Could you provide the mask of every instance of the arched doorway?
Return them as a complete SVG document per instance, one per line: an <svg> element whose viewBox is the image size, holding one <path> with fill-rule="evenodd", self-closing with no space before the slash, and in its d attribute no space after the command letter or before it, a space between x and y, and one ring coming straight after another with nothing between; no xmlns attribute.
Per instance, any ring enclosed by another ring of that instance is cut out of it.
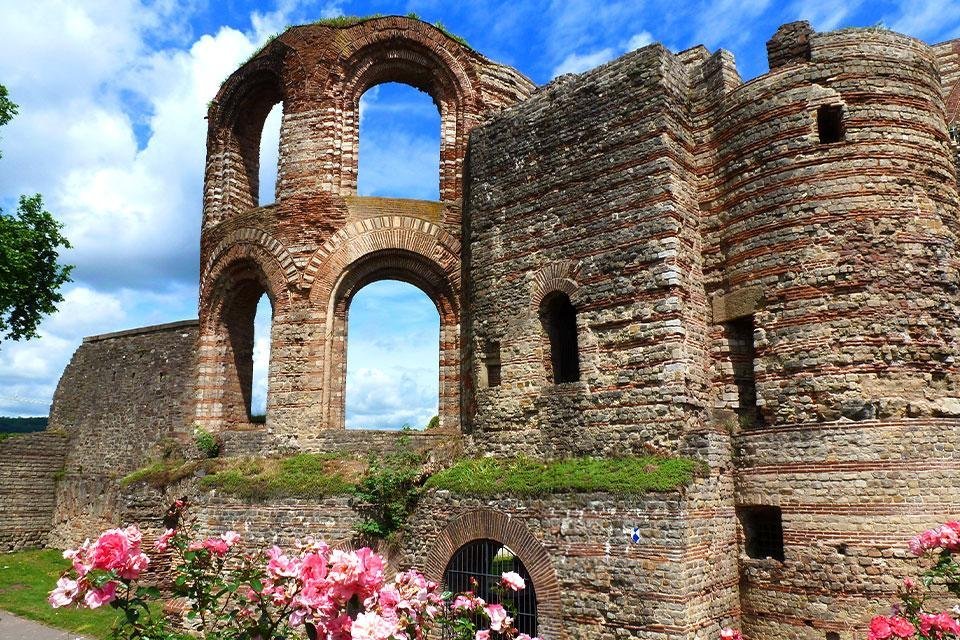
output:
<svg viewBox="0 0 960 640"><path fill-rule="evenodd" d="M466 543L455 552L445 569L443 579L444 590L456 593L472 592L489 603L503 604L513 619L513 625L522 633L535 636L537 632L537 606L536 587L525 565L511 548L493 539L478 539ZM515 572L523 578L526 586L523 590L516 592L503 588L499 583L504 572Z"/></svg>

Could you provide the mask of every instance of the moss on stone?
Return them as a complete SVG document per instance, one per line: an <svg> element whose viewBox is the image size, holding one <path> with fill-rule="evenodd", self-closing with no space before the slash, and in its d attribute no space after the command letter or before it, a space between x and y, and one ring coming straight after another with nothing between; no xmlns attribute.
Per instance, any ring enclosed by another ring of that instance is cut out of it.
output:
<svg viewBox="0 0 960 640"><path fill-rule="evenodd" d="M446 489L455 493L473 495L509 494L526 496L580 492L605 492L614 494L631 495L655 491L667 491L691 484L698 464L690 459L645 456L604 459L587 457L564 459L546 462L528 458L499 459L495 458L466 459L432 476L426 483L427 488Z"/></svg>
<svg viewBox="0 0 960 640"><path fill-rule="evenodd" d="M161 489L191 477L199 477L199 485L205 489L217 489L227 494L248 498L292 497L319 498L334 495L351 493L357 481L366 470L365 462L335 454L313 454L305 453L283 458L225 458L187 461L179 460L154 462L122 478L119 483L124 487L143 482L155 488Z"/></svg>
<svg viewBox="0 0 960 640"><path fill-rule="evenodd" d="M365 464L359 461L341 458L335 454L301 454L281 459L255 459L249 458L232 461L229 465L201 478L200 483L201 487L220 490L231 495L247 498L290 497L319 498L352 493L357 480L365 469Z"/></svg>

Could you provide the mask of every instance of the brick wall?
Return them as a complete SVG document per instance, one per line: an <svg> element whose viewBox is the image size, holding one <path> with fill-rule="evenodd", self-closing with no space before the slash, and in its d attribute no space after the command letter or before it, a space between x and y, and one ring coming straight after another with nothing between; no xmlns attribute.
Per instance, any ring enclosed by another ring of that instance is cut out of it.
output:
<svg viewBox="0 0 960 640"><path fill-rule="evenodd" d="M705 300L700 269L697 210L687 98L688 82L686 66L660 45L652 45L580 76L560 78L478 130L471 140L471 178L465 215L468 276L465 387L465 417L478 434L477 444L500 452L548 454L630 452L652 445L675 450L684 432L701 424L705 402ZM550 376L550 348L539 316L542 299L558 290L568 295L577 312L580 381L555 384ZM501 385L493 387L480 385L484 343L500 342Z"/></svg>
<svg viewBox="0 0 960 640"><path fill-rule="evenodd" d="M85 338L71 359L58 386L51 408L49 429L65 433L69 440L64 467L65 477L58 483L51 544L75 544L100 529L117 525L116 480L156 457L167 440L186 437L192 430L197 330L197 321L186 321Z"/></svg>
<svg viewBox="0 0 960 640"><path fill-rule="evenodd" d="M63 468L67 445L67 439L64 434L48 430L43 432L18 435L0 441L0 551L10 551L44 546L47 542L55 504L56 487Z"/></svg>

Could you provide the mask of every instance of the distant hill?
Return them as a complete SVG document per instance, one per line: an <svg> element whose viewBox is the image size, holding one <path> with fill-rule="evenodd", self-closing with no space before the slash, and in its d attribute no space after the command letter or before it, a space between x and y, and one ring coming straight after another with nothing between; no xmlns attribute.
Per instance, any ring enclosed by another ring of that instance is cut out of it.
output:
<svg viewBox="0 0 960 640"><path fill-rule="evenodd" d="M42 431L48 426L48 417L30 417L26 418L20 417L0 417L0 432L7 433L22 433Z"/></svg>

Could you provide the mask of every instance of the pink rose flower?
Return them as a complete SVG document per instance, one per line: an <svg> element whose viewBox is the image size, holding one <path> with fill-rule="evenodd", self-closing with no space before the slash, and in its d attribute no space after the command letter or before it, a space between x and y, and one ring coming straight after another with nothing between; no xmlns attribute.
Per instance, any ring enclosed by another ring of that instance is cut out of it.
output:
<svg viewBox="0 0 960 640"><path fill-rule="evenodd" d="M359 614L353 622L351 628L351 636L353 640L389 640L397 630L396 626L377 614L369 612Z"/></svg>
<svg viewBox="0 0 960 640"><path fill-rule="evenodd" d="M871 621L869 629L868 640L886 640L892 637L893 633L891 628L889 620L886 616L875 616Z"/></svg>
<svg viewBox="0 0 960 640"><path fill-rule="evenodd" d="M228 531L221 535L221 539L225 542L228 547L234 546L241 538L240 534L234 531Z"/></svg>
<svg viewBox="0 0 960 640"><path fill-rule="evenodd" d="M490 630L478 630L475 636L475 640L490 640Z"/></svg>
<svg viewBox="0 0 960 640"><path fill-rule="evenodd" d="M506 572L502 574L501 580L501 584L505 587L513 591L519 591L525 589L525 581L517 572Z"/></svg>
<svg viewBox="0 0 960 640"><path fill-rule="evenodd" d="M142 553L128 556L126 563L121 567L116 570L119 577L126 580L135 580L142 572L146 570L150 562L149 557Z"/></svg>
<svg viewBox="0 0 960 640"><path fill-rule="evenodd" d="M124 566L131 549L131 543L125 531L120 529L113 529L104 532L89 550L89 556L93 568L106 570L110 570Z"/></svg>
<svg viewBox="0 0 960 640"><path fill-rule="evenodd" d="M721 640L744 640L741 632L728 627L721 630L720 635Z"/></svg>
<svg viewBox="0 0 960 640"><path fill-rule="evenodd" d="M498 604L489 604L485 607L485 611L490 620L490 629L494 631L502 631L509 627L512 621L503 606Z"/></svg>
<svg viewBox="0 0 960 640"><path fill-rule="evenodd" d="M86 606L91 609L94 609L111 602L116 598L116 591L117 583L114 581L109 581L101 587L97 589L92 589L87 592L84 599Z"/></svg>
<svg viewBox="0 0 960 640"><path fill-rule="evenodd" d="M898 616L890 617L890 627L893 634L900 638L909 638L913 636L915 632L914 625L904 618Z"/></svg>
<svg viewBox="0 0 960 640"><path fill-rule="evenodd" d="M57 608L70 605L75 599L79 592L79 586L77 582L66 577L61 577L57 582L57 586L49 593L48 601L53 608Z"/></svg>
<svg viewBox="0 0 960 640"><path fill-rule="evenodd" d="M287 557L279 547L275 546L267 551L267 555L270 559L268 563L267 570L270 575L275 578L284 577L296 577L299 573L299 563Z"/></svg>
<svg viewBox="0 0 960 640"><path fill-rule="evenodd" d="M158 551L165 552L169 549L170 542L176 534L176 530L172 529L166 529L164 533L160 535L154 544L154 548Z"/></svg>
<svg viewBox="0 0 960 640"><path fill-rule="evenodd" d="M940 632L935 637L939 637L944 632L955 633L960 633L960 624L946 612L935 614L929 614L921 613L919 617L920 619L920 629L925 636L931 636L932 631Z"/></svg>
<svg viewBox="0 0 960 640"><path fill-rule="evenodd" d="M209 538L203 541L202 547L211 553L218 556L225 556L229 549L229 546L226 541L219 537L217 538Z"/></svg>

